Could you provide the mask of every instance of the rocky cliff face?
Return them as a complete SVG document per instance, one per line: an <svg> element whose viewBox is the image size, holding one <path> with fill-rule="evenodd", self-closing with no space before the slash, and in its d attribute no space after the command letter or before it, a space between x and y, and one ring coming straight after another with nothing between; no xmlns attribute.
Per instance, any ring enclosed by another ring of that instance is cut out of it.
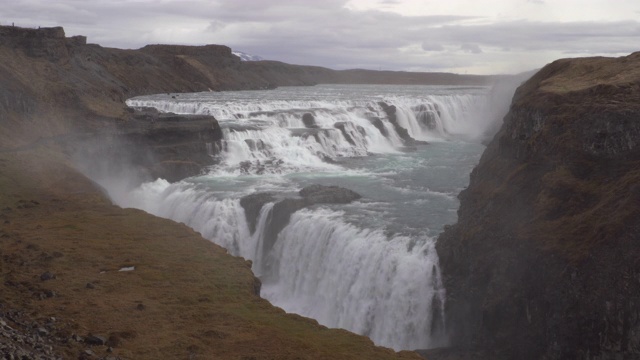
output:
<svg viewBox="0 0 640 360"><path fill-rule="evenodd" d="M446 229L439 239L437 246L447 291L447 322L452 346L459 357L434 354L434 358L462 358L471 354L488 358L515 359L628 359L640 357L640 157L640 52L621 58L594 58L558 60L546 66L516 91L510 110L500 131L489 145L471 176L470 186L460 194L459 223Z"/></svg>

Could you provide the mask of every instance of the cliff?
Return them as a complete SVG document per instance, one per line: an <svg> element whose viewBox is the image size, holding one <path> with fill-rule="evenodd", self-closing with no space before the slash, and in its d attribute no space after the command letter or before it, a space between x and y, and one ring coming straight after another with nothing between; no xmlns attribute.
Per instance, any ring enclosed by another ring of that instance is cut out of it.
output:
<svg viewBox="0 0 640 360"><path fill-rule="evenodd" d="M175 180L198 171L212 159L206 153L207 145L220 139L220 128L212 117L188 117L127 109L124 101L131 96L164 92L265 88L277 85L273 80L306 85L308 80L286 73L292 65L280 65L276 70L263 63L264 74L250 71L224 46L187 47L181 46L151 46L138 50L118 50L87 44L82 37L66 38L61 28L35 29L0 27L0 225L0 358L79 359L192 359L196 358L249 359L419 359L414 352L397 352L376 346L367 338L341 330L329 329L312 320L285 313L257 295L260 285L244 259L233 257L186 226L152 216L141 211L114 207L99 186L78 171L75 155L90 160L85 169L100 171L128 171L130 165L153 177L160 175ZM125 166L121 169L96 169L105 157ZM268 80L265 74L276 74Z"/></svg>
<svg viewBox="0 0 640 360"><path fill-rule="evenodd" d="M458 223L446 229L437 243L447 294L447 321L452 349L432 353L434 359L488 358L499 359L628 359L640 357L640 319L638 315L640 300L640 112L640 52L619 58L562 59L547 65L517 90L503 126L488 146L476 168L472 172L469 187L461 193Z"/></svg>

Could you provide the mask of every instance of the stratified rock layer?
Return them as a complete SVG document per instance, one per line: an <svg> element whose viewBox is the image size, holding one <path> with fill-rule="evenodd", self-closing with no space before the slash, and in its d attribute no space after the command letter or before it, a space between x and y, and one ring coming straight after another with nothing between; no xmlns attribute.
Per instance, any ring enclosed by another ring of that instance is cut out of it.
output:
<svg viewBox="0 0 640 360"><path fill-rule="evenodd" d="M488 358L507 359L626 359L640 358L640 217L640 52L621 58L594 58L558 60L546 66L516 91L511 108L500 131L489 145L471 176L470 186L460 194L459 221L440 236L437 246L447 291L447 323L453 347L461 354L474 353Z"/></svg>

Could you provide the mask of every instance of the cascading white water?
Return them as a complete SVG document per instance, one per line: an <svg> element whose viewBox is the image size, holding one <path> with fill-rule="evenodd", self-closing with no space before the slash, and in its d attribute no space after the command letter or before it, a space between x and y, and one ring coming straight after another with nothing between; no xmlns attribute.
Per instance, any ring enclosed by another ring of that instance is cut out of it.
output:
<svg viewBox="0 0 640 360"><path fill-rule="evenodd" d="M252 244L255 244L253 255L251 258L253 262L252 269L257 276L261 276L265 273L264 239L266 231L266 228L270 219L274 204L272 201L263 206L260 212L257 225L252 237Z"/></svg>
<svg viewBox="0 0 640 360"><path fill-rule="evenodd" d="M291 173L297 170L315 168L332 168L326 163L347 157L365 156L370 153L382 154L396 152L405 145L381 104L393 105L396 109L395 116L398 125L407 130L409 135L416 140L435 141L457 138L476 140L483 135L488 126L486 120L479 120L486 106L486 92L476 92L471 94L455 94L403 97L393 96L388 98L377 96L348 100L338 97L326 97L322 100L296 99L285 101L278 99L238 99L232 101L215 93L187 94L135 98L127 101L128 105L134 107L153 107L165 112L188 114L212 115L217 118L224 130L221 165L216 172L233 174L246 173ZM303 120L305 114L313 119L313 125L306 125Z"/></svg>
<svg viewBox="0 0 640 360"><path fill-rule="evenodd" d="M289 224L281 233L269 257L274 262L271 275L276 281L265 281L262 294L265 298L294 312L317 319L321 324L348 329L369 336L374 342L398 349L410 349L427 348L437 345L438 339L424 335L432 334L434 297L442 304L444 300L444 291L437 269L438 260L432 240L428 238L416 239L404 236L387 237L381 230L360 229L341 220L342 212L320 209L315 211L303 210L294 214Z"/></svg>
<svg viewBox="0 0 640 360"><path fill-rule="evenodd" d="M443 339L433 336L434 313L443 309L433 309L434 300L444 305L444 291L438 271L438 260L433 241L430 237L388 236L380 230L362 229L342 221L342 212L321 208L294 213L290 222L279 235L274 247L264 254L264 235L274 203L268 203L263 206L253 236L249 231L244 212L237 199L217 199L208 192L184 182L173 184L161 180L142 185L121 202L122 206L139 208L156 215L183 222L213 241L229 250L231 254L252 260L254 273L264 279L262 296L289 311L314 318L324 325L344 328L370 337L375 343L398 349L428 348L438 344ZM444 318L442 314L435 314L439 320Z"/></svg>
<svg viewBox="0 0 640 360"><path fill-rule="evenodd" d="M478 139L487 127L487 120L478 118L484 111L487 90L483 88L393 87L325 87L287 88L270 91L162 95L131 99L126 103L135 107L154 107L162 111L186 114L210 114L215 116L223 129L224 138L219 145L221 161L208 175L171 184L161 179L145 184L125 194L110 194L120 206L140 208L156 215L184 222L233 254L252 260L254 272L263 280L262 296L288 311L312 317L329 327L340 327L368 336L377 344L399 349L426 348L443 345L445 291L442 287L433 239L445 225L456 221L457 193L467 185L469 171L478 160L482 146L468 140ZM344 186L361 193L363 200L349 205L316 206L295 212L272 246L265 246L265 235L274 212L274 202L265 203L255 223L255 233L251 233L239 197L257 191L270 191L281 197L292 197L299 188L313 183ZM417 140L429 140L432 144L409 147L396 130L398 124ZM383 106L395 106L395 125Z"/></svg>

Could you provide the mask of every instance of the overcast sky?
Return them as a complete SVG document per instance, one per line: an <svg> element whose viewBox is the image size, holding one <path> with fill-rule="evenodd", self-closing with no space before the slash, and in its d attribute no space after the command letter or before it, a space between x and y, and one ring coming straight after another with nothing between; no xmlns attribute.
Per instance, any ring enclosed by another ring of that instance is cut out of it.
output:
<svg viewBox="0 0 640 360"><path fill-rule="evenodd" d="M0 0L0 23L26 27L49 26L64 26L67 35L87 35L89 42L111 47L137 48L154 43L187 44L224 44L234 49L274 60L297 64L318 65L336 69L357 68L416 71L440 71L483 74L520 72L540 67L556 58L600 55L605 56L621 56L640 49L640 0L296 0L11 0Z"/></svg>

